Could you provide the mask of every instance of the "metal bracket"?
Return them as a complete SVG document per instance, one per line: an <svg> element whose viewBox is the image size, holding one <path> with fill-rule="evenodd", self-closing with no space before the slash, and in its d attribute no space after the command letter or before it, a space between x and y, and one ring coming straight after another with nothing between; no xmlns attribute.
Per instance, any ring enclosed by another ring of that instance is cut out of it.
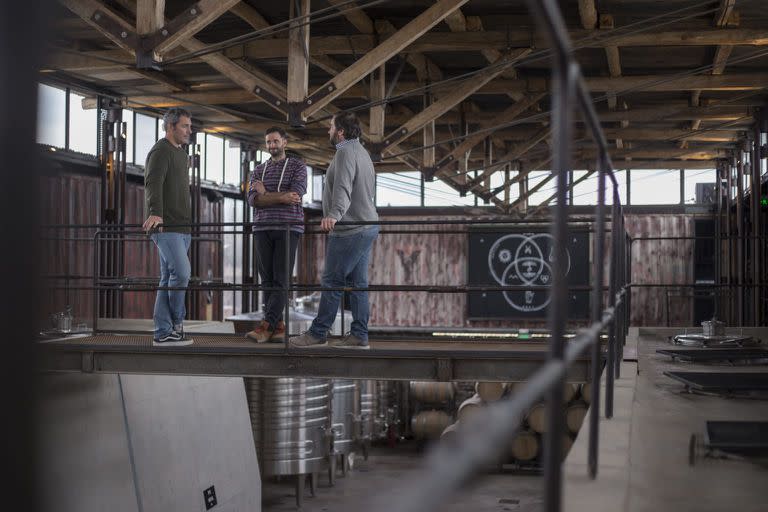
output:
<svg viewBox="0 0 768 512"><path fill-rule="evenodd" d="M425 166L421 168L424 181L431 182L435 181L435 175L439 168L435 166Z"/></svg>
<svg viewBox="0 0 768 512"><path fill-rule="evenodd" d="M453 364L451 359L443 358L438 358L436 361L437 380L443 382L448 382L452 380L453 376Z"/></svg>
<svg viewBox="0 0 768 512"><path fill-rule="evenodd" d="M309 96L302 102L303 108L306 108L312 105L319 100L327 96L337 89L336 85L332 81L331 83L317 90Z"/></svg>
<svg viewBox="0 0 768 512"><path fill-rule="evenodd" d="M285 107L287 103L276 96L267 91L261 86L256 86L252 91L255 95L259 97L274 107L283 112L286 111Z"/></svg>
<svg viewBox="0 0 768 512"><path fill-rule="evenodd" d="M372 162L382 162L382 151L385 146L385 144L381 142L371 142L366 145L371 157Z"/></svg>
<svg viewBox="0 0 768 512"><path fill-rule="evenodd" d="M405 138L409 133L408 129L402 127L391 136L384 140L383 147L387 147L391 145L396 144Z"/></svg>
<svg viewBox="0 0 768 512"><path fill-rule="evenodd" d="M304 101L300 102L289 102L287 105L288 120L290 128L304 128L306 124L306 118L302 114L304 106Z"/></svg>
<svg viewBox="0 0 768 512"><path fill-rule="evenodd" d="M124 27L117 22L112 16L111 14L101 10L95 10L90 19L95 24L105 31L112 35L116 38L123 41L126 45L132 48L137 48L138 38L134 31Z"/></svg>
<svg viewBox="0 0 768 512"><path fill-rule="evenodd" d="M141 37L141 50L147 52L151 55L153 50L170 36L176 33L192 21L203 13L199 1L188 8L154 33L145 37Z"/></svg>
<svg viewBox="0 0 768 512"><path fill-rule="evenodd" d="M144 44L145 39L142 37L140 47L136 51L136 65L137 69L152 69L158 71L162 71L162 67L159 61L155 60L155 54L153 50L146 50L142 48Z"/></svg>
<svg viewBox="0 0 768 512"><path fill-rule="evenodd" d="M94 355L94 351L86 351L81 354L81 361L82 371L85 373L93 373L95 369Z"/></svg>

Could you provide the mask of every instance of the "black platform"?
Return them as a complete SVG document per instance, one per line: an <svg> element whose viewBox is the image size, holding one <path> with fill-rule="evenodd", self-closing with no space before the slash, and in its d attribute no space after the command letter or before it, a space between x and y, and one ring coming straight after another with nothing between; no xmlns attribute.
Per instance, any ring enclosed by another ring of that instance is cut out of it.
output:
<svg viewBox="0 0 768 512"><path fill-rule="evenodd" d="M656 353L670 356L674 360L695 363L710 364L725 363L735 365L763 365L768 364L768 350L749 348L725 348L721 349L713 348L711 349L657 349Z"/></svg>
<svg viewBox="0 0 768 512"><path fill-rule="evenodd" d="M750 456L763 456L768 455L768 422L750 421L707 421L707 444L709 448Z"/></svg>
<svg viewBox="0 0 768 512"><path fill-rule="evenodd" d="M739 373L717 372L696 372L674 371L667 371L663 374L683 383L689 389L703 392L722 393L743 393L768 391L768 372L745 372Z"/></svg>

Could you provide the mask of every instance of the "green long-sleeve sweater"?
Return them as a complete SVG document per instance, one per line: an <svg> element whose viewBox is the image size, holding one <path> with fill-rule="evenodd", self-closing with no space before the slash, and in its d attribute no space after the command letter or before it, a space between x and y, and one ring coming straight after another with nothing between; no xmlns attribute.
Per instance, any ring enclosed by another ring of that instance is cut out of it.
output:
<svg viewBox="0 0 768 512"><path fill-rule="evenodd" d="M186 150L180 147L176 148L167 138L161 138L152 148L148 154L145 166L145 216L154 215L162 217L164 225L191 224L191 205L189 185L189 158ZM187 233L191 231L190 227L167 227L163 231Z"/></svg>

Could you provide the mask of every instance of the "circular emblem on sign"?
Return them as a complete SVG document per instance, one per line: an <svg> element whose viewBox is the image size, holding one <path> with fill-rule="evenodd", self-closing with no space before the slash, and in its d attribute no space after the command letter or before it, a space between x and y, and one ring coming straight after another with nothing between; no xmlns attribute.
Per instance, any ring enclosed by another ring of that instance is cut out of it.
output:
<svg viewBox="0 0 768 512"><path fill-rule="evenodd" d="M518 285L527 285L536 286L549 285L553 277L552 263L554 259L554 245L552 236L548 234L533 234L528 233L505 235L497 240L492 246L488 254L488 268L495 281L503 286ZM533 312L542 310L550 303L549 293L541 290L523 290L521 291L506 291L502 293L506 301L513 309L523 312ZM570 255L566 249L566 276L570 269Z"/></svg>

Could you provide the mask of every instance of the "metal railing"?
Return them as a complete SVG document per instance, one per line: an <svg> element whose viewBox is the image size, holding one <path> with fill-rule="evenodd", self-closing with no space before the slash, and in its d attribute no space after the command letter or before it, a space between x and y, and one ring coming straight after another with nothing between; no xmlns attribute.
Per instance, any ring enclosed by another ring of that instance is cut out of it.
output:
<svg viewBox="0 0 768 512"><path fill-rule="evenodd" d="M372 498L371 510L426 512L434 509L471 476L493 461L499 446L506 446L510 438L520 426L525 411L546 395L548 425L546 433L543 462L545 487L544 500L546 512L560 511L562 499L562 438L566 428L561 413L563 406L563 386L569 366L588 350L591 358L591 403L589 416L588 471L590 477L595 478L598 472L599 417L601 392L599 383L602 369L601 334L607 331L605 417L613 417L614 381L618 377L628 325L629 297L627 290L629 263L629 238L626 234L618 188L604 135L578 64L573 60L571 42L555 0L528 0L529 7L537 22L552 38L552 134L557 144L553 151L553 170L557 183L557 197L553 212L551 232L554 243L548 324L550 335L548 360L511 399L492 404L460 426L451 443L440 443L428 454L423 474L412 478L394 495L389 490ZM566 246L568 238L567 174L570 169L574 116L573 108L578 103L583 119L598 145L598 200L593 221L593 247L590 324L565 344L569 285L566 279ZM268 288L285 293L285 324L290 326L289 292L320 287L293 286L287 278L283 288ZM367 288L321 288L336 291L419 290L419 287L371 286ZM606 235L609 231L611 235L608 284L608 304L603 304L606 256ZM465 287L427 287L420 290L441 293L463 293L481 288ZM606 226L606 182L610 178L612 186L611 229ZM501 221L432 221L427 224L509 224L514 222L506 219ZM527 285L481 287L489 292L533 288ZM94 259L94 291L104 287L98 282L100 257L97 252ZM93 239L119 234L115 229L97 230ZM199 235L238 234L234 231L202 230ZM137 226L122 226L122 234L135 234ZM219 223L208 227L240 226L245 224ZM368 224L410 224L406 222L382 221ZM286 251L286 269L290 269L290 252ZM268 290L254 284L242 288ZM285 352L297 352L289 348L287 332ZM288 235L291 225L280 224ZM96 311L93 326L97 330L98 315Z"/></svg>
<svg viewBox="0 0 768 512"><path fill-rule="evenodd" d="M562 492L562 438L564 427L560 413L563 403L563 384L568 365L584 351L591 348L593 380L589 425L588 470L592 479L597 475L598 455L600 391L599 338L605 328L609 333L606 379L605 417L612 418L614 379L618 374L627 328L628 298L626 291L629 254L618 193L605 138L578 65L573 59L570 38L555 0L528 0L529 8L537 23L552 39L552 133L557 145L553 152L553 172L557 179L557 201L554 207L552 233L555 242L555 259L553 266L552 300L549 308L550 353L548 361L511 400L489 405L486 412L473 417L458 431L453 443L441 443L428 455L427 466L422 475L411 478L405 489L399 489L394 499L390 493L375 496L372 510L379 511L391 510L421 512L433 510L483 465L491 462L499 446L504 446L519 427L524 411L546 393L547 399L548 428L545 437L544 466L545 481L544 511L553 512L561 510ZM566 196L574 117L571 109L576 101L598 146L598 203L595 216L594 265L592 295L592 324L565 347L563 337L567 315L567 285L564 274L567 215ZM605 179L610 178L613 184L612 235L608 307L601 312L604 245Z"/></svg>

